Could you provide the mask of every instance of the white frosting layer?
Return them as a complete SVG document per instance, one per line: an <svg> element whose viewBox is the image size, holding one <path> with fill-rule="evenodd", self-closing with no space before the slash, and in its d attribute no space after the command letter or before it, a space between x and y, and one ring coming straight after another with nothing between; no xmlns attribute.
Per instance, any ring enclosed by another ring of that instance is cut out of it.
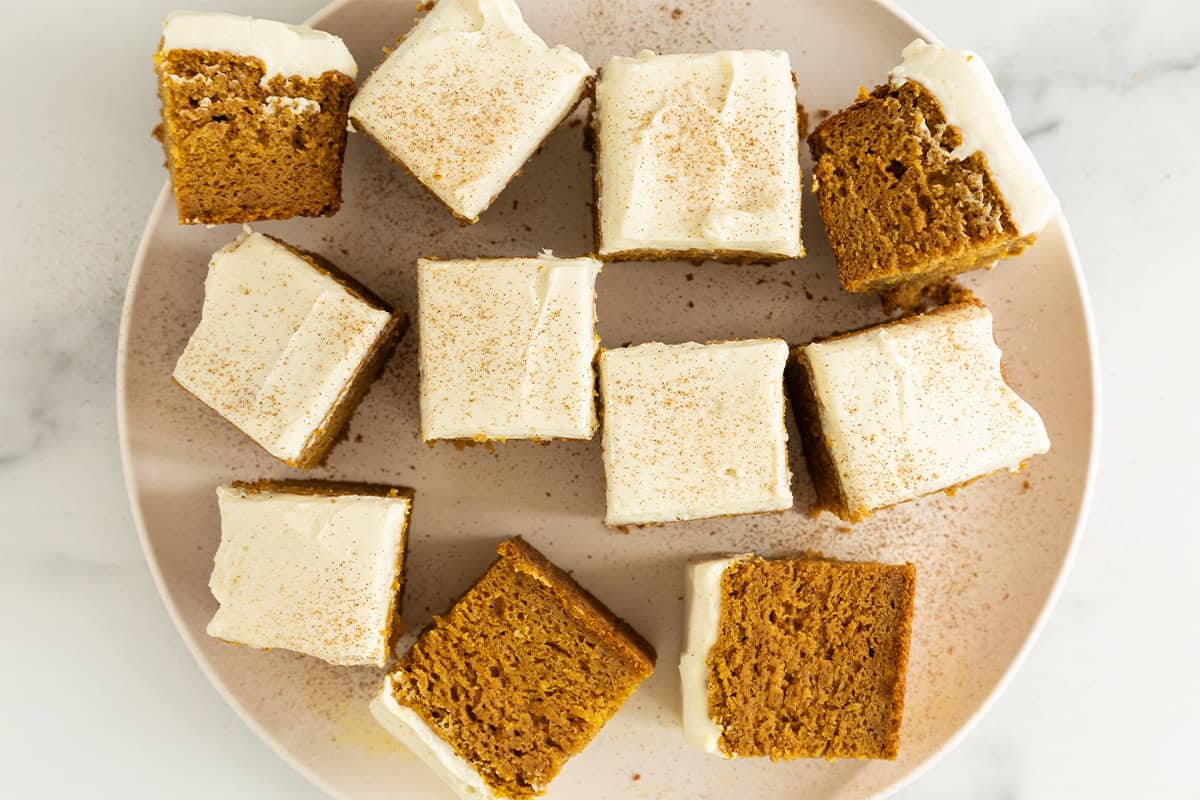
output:
<svg viewBox="0 0 1200 800"><path fill-rule="evenodd" d="M788 349L781 339L761 339L707 344L647 344L601 352L599 361L600 385L604 409L602 445L607 481L607 525L652 523L788 509L792 506L782 383Z"/></svg>
<svg viewBox="0 0 1200 800"><path fill-rule="evenodd" d="M271 95L263 102L262 109L264 114L274 114L279 113L283 110L287 110L296 115L318 113L322 110L319 102L303 97L292 97Z"/></svg>
<svg viewBox="0 0 1200 800"><path fill-rule="evenodd" d="M476 770L462 758L413 710L398 703L395 698L392 678L388 676L381 691L370 703L371 713L384 728L418 757L463 800L493 800L497 797Z"/></svg>
<svg viewBox="0 0 1200 800"><path fill-rule="evenodd" d="M592 72L581 56L565 47L549 48L525 23L514 0L440 0L365 82L351 104L350 115L356 129L369 135L435 193L457 216L474 221L577 103Z"/></svg>
<svg viewBox="0 0 1200 800"><path fill-rule="evenodd" d="M718 637L721 607L721 578L730 566L745 555L691 564L687 570L688 586L686 600L686 648L682 654L679 667L681 676L683 729L686 740L693 746L706 752L729 756L720 750L719 741L723 728L710 716L708 698L708 656Z"/></svg>
<svg viewBox="0 0 1200 800"><path fill-rule="evenodd" d="M297 461L320 430L392 317L351 293L342 284L278 242L260 234L246 232L213 255L207 275L202 319L175 367L174 379L261 445L268 452L287 463Z"/></svg>
<svg viewBox="0 0 1200 800"><path fill-rule="evenodd" d="M747 50L694 55L657 55L646 51L633 58L615 57L602 70L595 90L598 151L600 255L640 250L732 250L794 257L801 254L800 221L801 183L796 95L788 56L786 52Z"/></svg>
<svg viewBox="0 0 1200 800"><path fill-rule="evenodd" d="M164 24L161 50L210 50L258 58L265 64L266 78L277 75L315 78L328 71L340 72L352 78L357 76L357 66L347 47L339 37L307 27L219 12L176 11L170 14Z"/></svg>
<svg viewBox="0 0 1200 800"><path fill-rule="evenodd" d="M591 438L596 428L593 361L597 350L594 284L602 265L591 258L559 259L546 255L536 258L443 261L419 260L418 267L422 435L426 440L466 438Z"/></svg>
<svg viewBox="0 0 1200 800"><path fill-rule="evenodd" d="M1000 469L1016 469L1029 457L1049 451L1050 443L1040 416L1007 385L1001 372L1001 353L993 338L991 312L979 306L963 305L805 347L823 430L849 506L863 513L941 490Z"/></svg>
<svg viewBox="0 0 1200 800"><path fill-rule="evenodd" d="M949 49L917 39L903 50L903 62L890 72L891 84L898 86L910 80L919 84L936 98L948 122L961 131L962 143L950 154L957 159L963 159L982 151L996 188L1003 196L1013 222L1022 235L1039 233L1058 211L1058 201L1029 147L1015 125L1008 107L983 59L970 51Z"/></svg>
<svg viewBox="0 0 1200 800"><path fill-rule="evenodd" d="M333 664L384 666L411 502L407 496L316 495L274 491L255 492L229 486L217 488L221 519L221 539L209 585L220 607L207 627L209 636L258 648L281 648L311 655Z"/></svg>

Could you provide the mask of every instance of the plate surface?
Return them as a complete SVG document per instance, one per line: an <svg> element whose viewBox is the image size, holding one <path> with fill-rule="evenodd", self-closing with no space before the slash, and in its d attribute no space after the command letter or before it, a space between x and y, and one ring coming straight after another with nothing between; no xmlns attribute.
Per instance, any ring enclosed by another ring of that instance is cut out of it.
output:
<svg viewBox="0 0 1200 800"><path fill-rule="evenodd" d="M992 308L1010 382L1045 418L1054 449L1020 474L989 477L952 496L941 495L888 510L851 530L828 514L812 520L804 511L814 499L793 429L791 453L797 509L781 515L686 523L622 533L606 529L599 438L587 443L510 443L488 448L427 447L419 440L415 328L409 333L349 424L349 435L311 477L377 481L416 488L403 616L409 632L417 632L484 569L501 537L521 532L657 645L659 667L584 753L571 761L552 786L551 798L865 797L897 787L948 746L984 708L1038 629L1070 557L1086 503L1095 437L1095 370L1085 293L1065 222L1059 218L1025 256L964 279ZM224 696L279 753L333 795L358 798L450 797L429 771L373 724L365 705L382 678L378 670L334 668L304 656L223 645L203 633L216 605L206 585L219 535L214 487L234 479L296 477L171 382L171 369L200 315L207 258L239 232L236 226L180 227L166 191L149 220L128 289L119 355L118 404L128 486L148 561L185 641ZM750 549L767 555L812 549L837 558L916 562L918 587L901 756L893 763L725 761L688 749L681 734L678 672L685 562L696 557ZM591 248L590 158L584 147L583 106L473 227L462 227L362 136L351 136L345 168L345 205L336 218L261 224L258 228L325 255L401 308L415 311L415 258L586 252ZM753 47L788 49L809 116L850 103L859 86L877 83L920 29L900 13L873 0L673 0L522 0L530 25L551 43L567 43L597 66L613 54ZM768 266L612 263L600 275L598 306L603 344L779 336L793 343L882 320L877 300L841 293L811 193L803 208L807 259ZM350 0L323 10L317 24L346 38L364 73L413 21L415 3Z"/></svg>

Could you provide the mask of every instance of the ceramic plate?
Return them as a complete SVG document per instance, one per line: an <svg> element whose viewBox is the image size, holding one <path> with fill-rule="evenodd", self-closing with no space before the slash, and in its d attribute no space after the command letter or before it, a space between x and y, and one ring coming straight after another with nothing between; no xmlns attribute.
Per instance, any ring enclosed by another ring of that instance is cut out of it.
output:
<svg viewBox="0 0 1200 800"><path fill-rule="evenodd" d="M1054 448L1019 475L993 475L963 490L887 510L851 529L831 516L809 517L813 492L792 430L795 510L779 515L684 523L623 533L603 527L604 492L599 442L513 443L487 448L428 447L419 439L415 329L408 334L349 424L349 433L314 476L407 485L417 490L402 611L407 629L416 633L486 567L500 538L520 533L595 592L658 647L658 670L552 785L551 798L864 797L895 789L948 747L986 707L1037 631L1068 563L1086 503L1095 437L1095 373L1089 318L1080 272L1065 223L1059 218L1026 255L964 280L993 310L1010 382L1044 416ZM451 797L429 771L373 724L366 703L382 681L379 670L338 668L286 651L263 652L219 643L203 633L216 605L206 585L220 534L214 487L234 479L297 477L171 382L171 370L200 314L209 254L238 234L237 226L181 227L166 191L150 217L130 280L120 343L118 402L128 488L149 564L186 643L226 699L284 758L332 795L355 798ZM896 762L726 761L688 748L680 731L679 673L685 562L702 555L750 550L769 555L812 549L837 558L916 563L918 587L900 758ZM334 218L261 224L259 229L325 255L410 314L416 309L415 260L421 256L531 255L546 247L563 256L584 254L592 248L590 158L584 147L584 104L474 226L463 227L362 136L351 136L345 167L345 205ZM906 42L925 31L894 9L871 0L671 0L522 0L527 20L545 39L579 49L592 65L645 48L668 52L774 47L790 51L800 98L814 119L853 100L859 86L880 82ZM807 259L768 266L621 263L606 266L597 283L602 344L779 336L793 343L883 320L878 301L841 292L811 193L803 208ZM415 3L351 0L328 7L313 22L344 37L365 73L414 19Z"/></svg>

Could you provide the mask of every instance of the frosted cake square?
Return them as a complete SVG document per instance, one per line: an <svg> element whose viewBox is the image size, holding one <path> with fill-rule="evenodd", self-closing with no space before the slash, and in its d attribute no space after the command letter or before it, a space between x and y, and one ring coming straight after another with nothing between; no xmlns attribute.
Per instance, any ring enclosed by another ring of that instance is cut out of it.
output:
<svg viewBox="0 0 1200 800"><path fill-rule="evenodd" d="M444 261L423 259L418 262L421 421L423 439L590 439L596 429L594 357L598 348L594 290L601 263L591 258L559 259L545 254L536 258L481 259Z"/></svg>
<svg viewBox="0 0 1200 800"><path fill-rule="evenodd" d="M607 525L658 523L737 514L785 510L792 506L787 447L783 374L788 352L786 343L778 339L762 339L670 345L653 343L602 351L599 361L600 387L603 410L602 448L607 484Z"/></svg>
<svg viewBox="0 0 1200 800"><path fill-rule="evenodd" d="M788 55L781 51L745 50L697 54L656 55L648 50L634 57L617 57L606 63L597 80L592 118L595 137L596 231L598 254L606 260L703 259L738 261L772 261L802 256L798 104Z"/></svg>
<svg viewBox="0 0 1200 800"><path fill-rule="evenodd" d="M463 221L474 222L578 103L593 73L581 56L564 46L550 47L529 28L514 0L438 0L363 83L349 113L355 128L373 140Z"/></svg>
<svg viewBox="0 0 1200 800"><path fill-rule="evenodd" d="M322 461L402 331L406 319L335 268L274 238L248 231L215 253L208 267L201 320L174 369L174 380L282 462L306 470Z"/></svg>
<svg viewBox="0 0 1200 800"><path fill-rule="evenodd" d="M393 634L398 632L398 610L412 497L410 490L364 484L260 481L220 487L217 491L221 520L221 540L209 585L220 606L206 629L210 636L257 648L281 648L314 656L333 664L385 666Z"/></svg>
<svg viewBox="0 0 1200 800"><path fill-rule="evenodd" d="M855 522L882 508L960 485L997 470L1018 470L1028 458L1047 452L1051 444L1040 416L1006 382L1001 367L1001 352L993 337L991 312L977 304L946 305L933 311L799 347L789 364L788 377L809 471L817 493L817 505Z"/></svg>

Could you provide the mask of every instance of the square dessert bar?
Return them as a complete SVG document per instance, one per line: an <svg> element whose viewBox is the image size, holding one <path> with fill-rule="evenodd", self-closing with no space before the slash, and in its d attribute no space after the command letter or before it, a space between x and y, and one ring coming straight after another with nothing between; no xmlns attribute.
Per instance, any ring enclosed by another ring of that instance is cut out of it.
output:
<svg viewBox="0 0 1200 800"><path fill-rule="evenodd" d="M802 256L798 105L788 54L780 51L745 50L697 54L657 55L646 50L635 57L614 57L602 70L596 83L592 122L595 132L595 161L597 253L606 260L703 259L743 262L772 261Z"/></svg>
<svg viewBox="0 0 1200 800"><path fill-rule="evenodd" d="M268 236L247 231L214 254L207 273L202 318L175 367L174 380L259 444L275 458L304 470L320 463L403 330L405 318L331 266Z"/></svg>
<svg viewBox="0 0 1200 800"><path fill-rule="evenodd" d="M341 204L341 175L349 106L355 90L356 63L340 38L311 28L221 13L177 12L167 18L155 60L163 122L156 132L162 142L172 179L180 223L212 224L334 214Z"/></svg>
<svg viewBox="0 0 1200 800"><path fill-rule="evenodd" d="M656 656L651 646L565 573L518 537L499 544L499 560L442 616L438 616L398 664L370 709L380 723L433 769L460 797L525 799L542 793L568 759L581 752L652 670Z"/></svg>
<svg viewBox="0 0 1200 800"><path fill-rule="evenodd" d="M817 494L817 505L849 521L858 521L880 509L938 491L949 489L998 470L1017 470L1030 457L1047 452L1051 445L1040 416L1007 385L1001 367L1001 353L993 337L991 312L977 304L958 304L797 348L787 374L807 462Z"/></svg>
<svg viewBox="0 0 1200 800"><path fill-rule="evenodd" d="M590 439L596 428L594 360L597 348L594 284L602 265L592 258L558 259L547 254L534 258L439 261L423 259L418 262L421 421L423 439Z"/></svg>
<svg viewBox="0 0 1200 800"><path fill-rule="evenodd" d="M526 25L514 0L439 0L365 81L349 110L354 127L372 139L447 206L456 217L473 223L578 103L593 72L580 55L563 46L551 48Z"/></svg>
<svg viewBox="0 0 1200 800"><path fill-rule="evenodd" d="M910 564L849 563L809 558L765 560L751 554L693 564L688 569L686 649L680 661L684 734L693 747L728 758L766 756L774 760L802 758L896 759L899 749L915 585L915 568Z"/></svg>
<svg viewBox="0 0 1200 800"><path fill-rule="evenodd" d="M602 447L607 483L607 524L614 526L665 522L789 509L793 504L788 461L783 375L788 353L786 343L776 338L699 344L666 345L654 343L603 351L599 360L600 386L604 420Z"/></svg>
<svg viewBox="0 0 1200 800"><path fill-rule="evenodd" d="M221 520L221 537L209 586L220 606L206 629L210 636L256 648L282 648L317 657L332 664L385 666L394 634L399 632L399 601L412 497L411 490L365 484L261 481L223 486L217 489Z"/></svg>
<svg viewBox="0 0 1200 800"><path fill-rule="evenodd" d="M1030 245L1057 212L1058 202L1032 153L1016 127L1007 106L983 60L969 51L950 49L916 40L903 50L903 62L891 71L888 82L819 125L807 139L815 162L814 188L844 289L857 292L887 291L909 282L928 283L964 271L991 266L999 259L1018 254Z"/></svg>

